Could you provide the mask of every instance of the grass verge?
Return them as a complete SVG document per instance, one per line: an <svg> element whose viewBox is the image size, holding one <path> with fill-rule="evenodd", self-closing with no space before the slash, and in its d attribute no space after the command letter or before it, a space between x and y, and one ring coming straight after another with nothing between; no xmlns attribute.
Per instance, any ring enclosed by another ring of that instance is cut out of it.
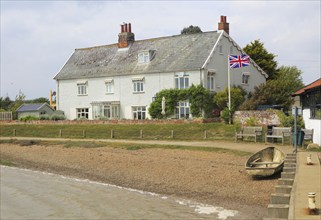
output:
<svg viewBox="0 0 321 220"><path fill-rule="evenodd" d="M15 164L13 162L0 158L0 165L7 166L15 166Z"/></svg>

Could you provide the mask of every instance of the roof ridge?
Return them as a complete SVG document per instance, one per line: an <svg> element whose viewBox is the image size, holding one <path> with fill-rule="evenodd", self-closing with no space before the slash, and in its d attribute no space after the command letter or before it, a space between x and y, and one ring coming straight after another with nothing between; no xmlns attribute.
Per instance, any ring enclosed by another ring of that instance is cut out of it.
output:
<svg viewBox="0 0 321 220"><path fill-rule="evenodd" d="M137 42L152 41L161 39L172 38L181 37L183 36L198 35L212 33L218 33L218 31L206 31L208 32L204 32L189 34L181 34L166 36L150 38L138 40L135 40L134 43ZM114 44L101 45L89 47L80 48L76 48L75 51L78 50L86 50L98 48L104 47L108 47L117 46L118 43L112 43Z"/></svg>

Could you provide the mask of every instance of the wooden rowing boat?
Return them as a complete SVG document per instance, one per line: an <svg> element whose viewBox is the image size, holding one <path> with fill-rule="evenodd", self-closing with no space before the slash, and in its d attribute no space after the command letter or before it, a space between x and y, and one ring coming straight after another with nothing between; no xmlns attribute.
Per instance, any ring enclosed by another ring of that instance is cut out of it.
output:
<svg viewBox="0 0 321 220"><path fill-rule="evenodd" d="M277 148L275 147L268 147L252 155L247 161L245 166L246 170L249 175L254 176L264 177L271 176L279 172L283 169L284 163L284 159L285 157L283 152Z"/></svg>

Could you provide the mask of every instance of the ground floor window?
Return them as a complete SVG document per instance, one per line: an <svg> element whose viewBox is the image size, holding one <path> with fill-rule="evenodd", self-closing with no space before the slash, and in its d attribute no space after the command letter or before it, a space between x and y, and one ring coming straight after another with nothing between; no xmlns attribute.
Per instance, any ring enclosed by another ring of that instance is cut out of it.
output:
<svg viewBox="0 0 321 220"><path fill-rule="evenodd" d="M182 119L184 118L186 119L190 117L190 106L189 101L181 101L177 103L176 108L176 118Z"/></svg>
<svg viewBox="0 0 321 220"><path fill-rule="evenodd" d="M107 119L105 120L115 119L119 119L120 105L116 103L108 102L101 102L97 103L92 103L93 109L93 119L96 120Z"/></svg>
<svg viewBox="0 0 321 220"><path fill-rule="evenodd" d="M77 111L77 119L89 119L89 109L87 108L78 108Z"/></svg>
<svg viewBox="0 0 321 220"><path fill-rule="evenodd" d="M144 106L139 106L135 107L132 107L133 119L136 120L141 120L146 119L146 107Z"/></svg>

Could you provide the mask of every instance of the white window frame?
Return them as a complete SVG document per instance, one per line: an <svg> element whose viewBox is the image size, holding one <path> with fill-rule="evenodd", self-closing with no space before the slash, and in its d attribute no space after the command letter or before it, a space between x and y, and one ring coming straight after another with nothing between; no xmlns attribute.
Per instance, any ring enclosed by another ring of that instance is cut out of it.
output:
<svg viewBox="0 0 321 220"><path fill-rule="evenodd" d="M89 108L78 108L77 107L76 112L77 119L89 119Z"/></svg>
<svg viewBox="0 0 321 220"><path fill-rule="evenodd" d="M190 108L190 104L188 100L184 100L186 101L181 101L177 102L176 107L176 118L181 119L186 119L191 117Z"/></svg>
<svg viewBox="0 0 321 220"><path fill-rule="evenodd" d="M113 119L119 119L119 115L120 113L119 111L120 107L119 105L104 103L98 103L96 104L92 104L92 107L93 119L97 120L104 119L110 120Z"/></svg>
<svg viewBox="0 0 321 220"><path fill-rule="evenodd" d="M243 85L248 85L249 83L250 77L250 73L242 73L242 80L241 78L242 82Z"/></svg>
<svg viewBox="0 0 321 220"><path fill-rule="evenodd" d="M114 81L112 80L106 80L105 83L105 90L106 94L113 94L114 92Z"/></svg>
<svg viewBox="0 0 321 220"><path fill-rule="evenodd" d="M140 52L138 55L138 63L146 63L150 62L150 52L148 51L142 51L144 52Z"/></svg>
<svg viewBox="0 0 321 220"><path fill-rule="evenodd" d="M191 86L188 85L190 84L189 75L185 73L179 73L175 74L175 88L180 89L187 89Z"/></svg>
<svg viewBox="0 0 321 220"><path fill-rule="evenodd" d="M215 91L215 72L209 71L207 75L207 86L208 90L213 91Z"/></svg>
<svg viewBox="0 0 321 220"><path fill-rule="evenodd" d="M77 95L80 96L86 96L87 94L87 89L88 91L87 87L87 83L77 83L77 87L78 91Z"/></svg>
<svg viewBox="0 0 321 220"><path fill-rule="evenodd" d="M132 106L132 118L135 120L142 120L146 119L146 106Z"/></svg>
<svg viewBox="0 0 321 220"><path fill-rule="evenodd" d="M133 93L142 93L146 92L144 90L145 85L144 87L144 80L133 80Z"/></svg>

